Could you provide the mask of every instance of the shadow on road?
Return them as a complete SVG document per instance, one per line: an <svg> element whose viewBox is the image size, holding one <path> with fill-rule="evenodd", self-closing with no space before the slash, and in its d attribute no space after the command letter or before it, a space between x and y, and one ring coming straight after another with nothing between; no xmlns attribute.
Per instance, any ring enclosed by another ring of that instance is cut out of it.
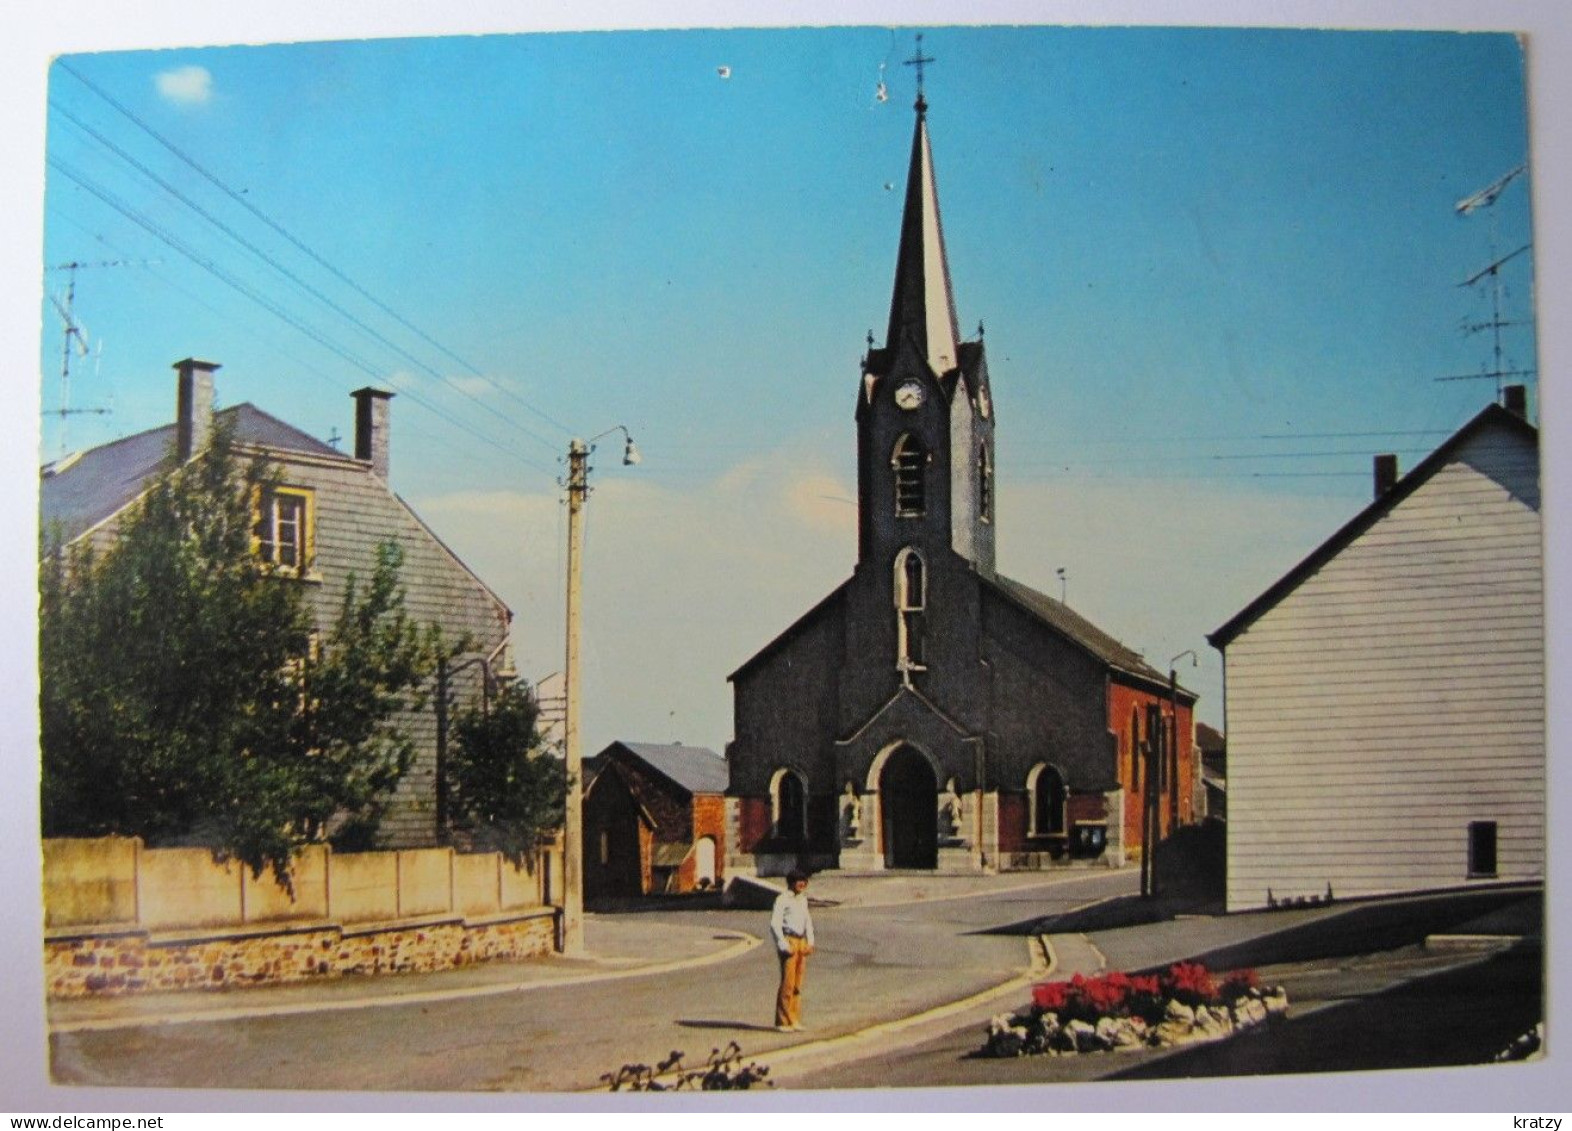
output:
<svg viewBox="0 0 1572 1131"><path fill-rule="evenodd" d="M1060 933L1089 933L1143 925L1169 920L1181 914L1205 913L1205 909L1189 901L1149 899L1134 894L1107 899L1074 911L1024 920L975 932L980 935L1012 935L1029 936Z"/></svg>
<svg viewBox="0 0 1572 1131"><path fill-rule="evenodd" d="M1197 1046L1102 1077L1111 1081L1215 1076L1362 1071L1485 1064L1543 1019L1542 947L1526 941L1489 959L1396 986L1383 992L1326 1008L1302 1018L1291 1017L1262 1031L1215 1044Z"/></svg>
<svg viewBox="0 0 1572 1131"><path fill-rule="evenodd" d="M679 1019L677 1024L683 1028L702 1029L731 1030L765 1032L774 1032L776 1028L772 1025L726 1020Z"/></svg>
<svg viewBox="0 0 1572 1131"><path fill-rule="evenodd" d="M1522 889L1466 892L1450 892L1398 901L1348 905L1344 912L1294 925L1187 957L1217 970L1308 961L1398 949L1422 942L1427 936L1449 932L1487 916L1502 924L1506 933L1537 937L1542 931L1543 899L1541 894L1526 895Z"/></svg>

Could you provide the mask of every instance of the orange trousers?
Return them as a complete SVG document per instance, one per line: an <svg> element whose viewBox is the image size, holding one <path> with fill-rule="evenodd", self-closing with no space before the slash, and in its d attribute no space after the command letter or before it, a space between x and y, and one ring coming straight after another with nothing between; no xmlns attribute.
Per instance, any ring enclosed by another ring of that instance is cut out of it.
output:
<svg viewBox="0 0 1572 1131"><path fill-rule="evenodd" d="M800 1024L801 1008L801 990L808 953L807 939L787 937L788 953L778 953L781 966L780 984L777 998L775 1022L777 1026L794 1026Z"/></svg>

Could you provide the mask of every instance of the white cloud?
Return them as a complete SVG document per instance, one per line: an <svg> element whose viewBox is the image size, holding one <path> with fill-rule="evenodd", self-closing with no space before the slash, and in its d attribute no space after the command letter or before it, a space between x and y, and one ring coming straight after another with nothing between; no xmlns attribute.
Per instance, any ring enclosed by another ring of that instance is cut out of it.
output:
<svg viewBox="0 0 1572 1131"><path fill-rule="evenodd" d="M156 87L160 95L169 101L181 105L200 105L209 102L212 92L212 75L205 67L190 65L158 73L155 77Z"/></svg>

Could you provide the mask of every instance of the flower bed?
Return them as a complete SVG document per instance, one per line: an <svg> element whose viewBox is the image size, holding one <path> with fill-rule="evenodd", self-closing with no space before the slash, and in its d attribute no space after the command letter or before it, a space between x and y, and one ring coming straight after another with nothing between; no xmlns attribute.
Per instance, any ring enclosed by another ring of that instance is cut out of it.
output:
<svg viewBox="0 0 1572 1131"><path fill-rule="evenodd" d="M1181 963L1158 975L1131 975L1115 972L1089 979L1079 974L1069 981L1042 983L1033 987L1031 1007L1024 1013L998 1015L989 1022L983 1055L1001 1057L1130 1050L1219 1039L1260 1024L1287 1011L1287 993L1280 987L1262 988L1254 970L1239 970L1218 977L1198 963Z"/></svg>

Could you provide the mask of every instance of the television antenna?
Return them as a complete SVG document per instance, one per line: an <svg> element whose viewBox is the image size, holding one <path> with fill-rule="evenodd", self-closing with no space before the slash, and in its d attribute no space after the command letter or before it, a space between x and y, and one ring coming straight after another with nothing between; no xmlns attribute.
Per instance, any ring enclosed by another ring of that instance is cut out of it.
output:
<svg viewBox="0 0 1572 1131"><path fill-rule="evenodd" d="M1470 335L1488 330L1492 333L1492 362L1490 368L1479 373L1450 375L1435 379L1441 381L1490 379L1495 381L1497 402L1501 400L1504 378L1534 375L1535 369L1510 367L1503 353L1502 329L1524 325L1525 321L1504 319L1502 315L1503 291L1501 268L1521 255L1531 250L1531 244L1525 244L1504 255L1498 254L1499 240L1498 222L1493 207L1506 188L1526 170L1526 163L1516 167L1489 185L1457 202L1454 208L1457 215L1466 216L1483 209L1490 218L1490 263L1457 285L1467 289L1488 280L1491 305L1491 316L1485 321L1463 323L1463 334Z"/></svg>
<svg viewBox="0 0 1572 1131"><path fill-rule="evenodd" d="M91 345L87 328L75 311L75 288L77 271L89 268L101 268L148 264L156 261L113 260L109 261L73 261L54 266L54 270L68 272L63 298L51 294L50 301L62 321L62 356L58 404L56 408L45 410L45 415L57 416L62 421L59 436L62 454L67 450L65 422L72 415L105 415L113 411L107 407L71 407L71 370L73 353L83 359L93 354L96 364L101 364L102 341Z"/></svg>

